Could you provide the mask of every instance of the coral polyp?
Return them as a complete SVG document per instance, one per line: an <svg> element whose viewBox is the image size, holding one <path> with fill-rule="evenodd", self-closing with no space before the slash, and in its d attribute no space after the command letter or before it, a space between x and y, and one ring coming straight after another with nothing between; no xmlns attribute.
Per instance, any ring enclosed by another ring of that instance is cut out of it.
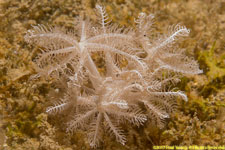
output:
<svg viewBox="0 0 225 150"><path fill-rule="evenodd" d="M139 127L149 120L160 128L164 126L166 119L170 117L170 114L176 110L178 98L187 101L187 96L182 92L169 87L179 81L181 74L197 74L202 73L197 63L194 59L188 57L175 44L188 35L190 31L185 26L177 25L171 27L168 34L164 35L154 36L150 35L154 16L141 13L135 21L137 25L135 29L120 28L109 21L104 7L97 5L96 8L100 15L100 24L94 24L86 20L78 19L77 24L74 31L69 31L55 27L50 27L42 25L35 26L25 34L25 39L28 43L35 44L41 47L41 51L34 61L37 73L36 77L50 76L62 81L66 84L66 91L62 97L56 100L55 104L47 108L46 112L52 115L56 115L62 113L68 113L69 121L67 124L67 132L74 133L78 129L88 130L87 136L91 147L97 147L103 139L101 134L108 133L114 136L117 141L124 145L126 141L126 137L123 128L120 126L126 122ZM92 54L101 53L101 57L105 64L105 72L101 73L95 63ZM121 65L123 59L126 65ZM79 30L78 34L74 32Z"/></svg>

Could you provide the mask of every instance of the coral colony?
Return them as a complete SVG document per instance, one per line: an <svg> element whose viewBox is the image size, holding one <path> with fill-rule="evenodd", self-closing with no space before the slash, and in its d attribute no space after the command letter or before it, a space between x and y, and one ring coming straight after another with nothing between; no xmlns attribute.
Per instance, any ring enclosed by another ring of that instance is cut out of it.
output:
<svg viewBox="0 0 225 150"><path fill-rule="evenodd" d="M202 72L199 67L196 61L184 55L184 50L179 49L175 42L180 41L182 37L187 37L190 31L186 27L178 25L172 26L167 35L159 35L155 36L153 30L150 29L153 23L154 16L140 13L136 21L136 29L121 28L109 22L104 7L97 5L96 8L100 17L100 24L93 24L86 20L78 19L73 31L52 27L42 25L34 26L32 30L29 30L25 36L25 40L29 43L37 45L42 48L35 60L35 68L37 72L36 77L50 76L58 80L61 84L65 86L65 92L62 98L56 98L56 103L52 106L47 108L46 112L51 115L68 114L67 132L74 133L78 129L82 129L88 132L87 136L91 147L96 147L100 144L103 131L109 133L119 142L124 145L126 141L126 137L120 125L125 123L129 123L135 126L141 126L148 120L160 128L165 124L165 119L170 117L170 114L177 108L177 98L187 101L187 96L182 92L170 87L178 82L181 74L198 74ZM102 58L105 68L102 73L94 61L93 54L97 54Z"/></svg>

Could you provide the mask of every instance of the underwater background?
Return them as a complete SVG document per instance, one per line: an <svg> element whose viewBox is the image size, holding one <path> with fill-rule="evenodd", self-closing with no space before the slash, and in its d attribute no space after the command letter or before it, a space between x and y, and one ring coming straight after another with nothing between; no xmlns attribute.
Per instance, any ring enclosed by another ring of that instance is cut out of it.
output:
<svg viewBox="0 0 225 150"><path fill-rule="evenodd" d="M185 48L187 56L194 56L204 73L198 75L183 77L178 85L179 90L183 91L188 95L189 102L179 101L178 111L174 113L168 121L165 128L160 129L148 122L143 126L138 128L130 126L123 127L128 131L126 134L128 143L124 146L119 144L111 137L105 135L103 145L96 149L111 150L151 150L154 145L175 145L188 146L192 145L205 146L220 146L225 145L225 0L99 0L0 0L0 128L0 149L7 150L82 150L91 149L86 137L84 131L78 131L72 136L66 134L65 129L60 123L63 119L59 117L50 118L45 111L50 102L48 95L54 88L52 79L29 80L35 72L32 66L34 57L39 48L28 44L24 41L24 36L28 29L31 29L31 25L43 24L64 27L69 29L73 28L76 17L82 16L95 22L97 21L95 7L97 3L105 6L106 10L113 22L126 27L135 26L134 20L140 12L155 15L155 22L154 27L159 33L163 33L167 32L169 26L180 23L191 30L190 36L181 43L180 47ZM94 56L100 70L104 68L102 64L101 60L98 56Z"/></svg>

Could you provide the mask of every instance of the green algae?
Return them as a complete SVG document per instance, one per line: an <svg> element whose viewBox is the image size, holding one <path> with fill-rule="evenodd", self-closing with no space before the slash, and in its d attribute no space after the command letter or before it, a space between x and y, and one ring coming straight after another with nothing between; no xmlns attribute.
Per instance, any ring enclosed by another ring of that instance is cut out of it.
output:
<svg viewBox="0 0 225 150"><path fill-rule="evenodd" d="M217 78L223 78L221 77L225 76L225 68L224 64L225 66L224 62L222 66L222 64L220 64L225 58L225 54L222 54L219 58L215 56L215 50L216 42L214 42L210 50L202 52L199 55L199 61L201 61L207 65L208 69L207 73L206 74L211 80Z"/></svg>
<svg viewBox="0 0 225 150"><path fill-rule="evenodd" d="M223 89L225 86L225 62L224 64L225 53L222 53L220 56L216 57L215 54L216 43L215 41L210 49L211 50L200 52L198 57L199 61L203 66L204 64L204 69L206 73L206 75L208 79L208 83L203 87L201 91L200 91L202 95L206 96L209 95L214 92L218 92L219 89Z"/></svg>

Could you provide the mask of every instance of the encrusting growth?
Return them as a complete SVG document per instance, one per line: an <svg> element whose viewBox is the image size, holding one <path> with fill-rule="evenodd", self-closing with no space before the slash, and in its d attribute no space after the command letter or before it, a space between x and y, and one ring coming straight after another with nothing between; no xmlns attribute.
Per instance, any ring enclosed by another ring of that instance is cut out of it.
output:
<svg viewBox="0 0 225 150"><path fill-rule="evenodd" d="M131 29L121 28L109 22L104 7L97 5L96 8L100 15L100 25L93 25L88 21L80 19L75 27L75 31L69 31L55 27L47 27L43 25L34 26L32 30L28 30L25 39L28 43L35 44L42 48L35 60L36 77L49 76L62 80L66 86L66 91L63 97L57 101L54 105L47 108L46 112L52 115L56 115L62 113L70 113L70 120L67 124L67 132L72 133L79 129L84 129L88 130L88 138L91 147L97 147L101 141L102 132L107 132L114 136L116 140L122 144L125 144L126 140L123 129L119 126L125 122L137 126L141 126L148 119L159 127L162 128L165 123L165 119L170 117L170 115L177 107L176 99L179 98L187 101L187 96L182 92L170 88L170 85L179 82L179 78L181 74L198 74L202 72L194 60L184 55L184 51L179 49L174 45L183 37L188 36L189 31L186 27L178 25L171 27L169 34L155 37L149 34L152 34L151 27L153 23L153 15L148 16L144 13L140 13L139 17L135 20L137 25L136 29ZM96 52L101 53L106 67L104 74L100 73L91 55ZM120 65L122 60L126 62L125 65ZM74 32L79 31L78 37Z"/></svg>

